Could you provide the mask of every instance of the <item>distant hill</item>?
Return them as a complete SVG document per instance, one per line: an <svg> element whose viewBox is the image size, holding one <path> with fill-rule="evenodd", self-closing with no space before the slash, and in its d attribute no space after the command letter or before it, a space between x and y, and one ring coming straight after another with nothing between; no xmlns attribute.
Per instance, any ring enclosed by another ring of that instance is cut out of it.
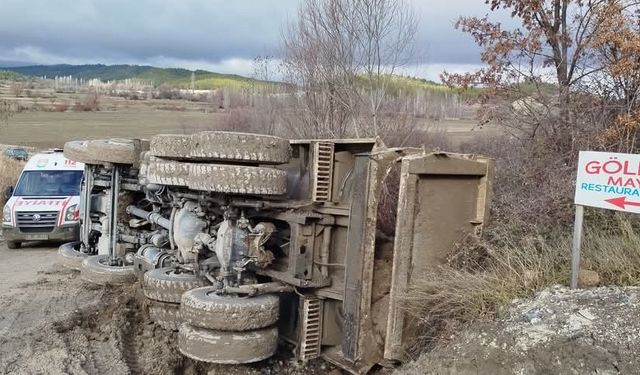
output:
<svg viewBox="0 0 640 375"><path fill-rule="evenodd" d="M151 66L131 65L106 65L102 64L80 65L59 64L55 65L12 66L0 67L0 79L13 79L20 80L27 76L52 78L56 76L70 76L80 79L99 79L103 81L112 81L130 79L139 79L150 83L156 86L166 85L179 88L191 88L191 75L194 74L195 89L212 89L224 87L247 88L254 85L279 84L274 82L261 81L239 75L218 73L201 70L192 71L179 68L160 68ZM392 93L411 92L422 90L433 93L461 93L437 82L409 76L394 75L388 83L388 88ZM471 99L476 98L480 92L479 88L461 92L463 98ZM12 78L11 74L18 74ZM367 79L363 77L363 82Z"/></svg>
<svg viewBox="0 0 640 375"><path fill-rule="evenodd" d="M70 76L80 79L99 79L103 81L109 81L129 79L138 79L146 81L158 86L166 84L176 87L190 88L192 71L178 68L159 68L150 66L128 65L105 65L101 64L85 65L76 65L60 64L58 65L41 65L14 67L0 67L1 71L11 71L26 76L46 77L51 78L58 76ZM201 70L195 70L195 89L211 89L226 86L247 87L258 81L238 75L217 73Z"/></svg>

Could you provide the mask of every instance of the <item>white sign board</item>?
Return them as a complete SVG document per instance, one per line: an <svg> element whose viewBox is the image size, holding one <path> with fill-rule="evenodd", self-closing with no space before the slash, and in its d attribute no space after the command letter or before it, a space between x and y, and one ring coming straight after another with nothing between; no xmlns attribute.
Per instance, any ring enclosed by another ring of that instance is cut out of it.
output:
<svg viewBox="0 0 640 375"><path fill-rule="evenodd" d="M640 213L640 155L604 152L580 151L579 158L575 197L575 204L634 213Z"/></svg>

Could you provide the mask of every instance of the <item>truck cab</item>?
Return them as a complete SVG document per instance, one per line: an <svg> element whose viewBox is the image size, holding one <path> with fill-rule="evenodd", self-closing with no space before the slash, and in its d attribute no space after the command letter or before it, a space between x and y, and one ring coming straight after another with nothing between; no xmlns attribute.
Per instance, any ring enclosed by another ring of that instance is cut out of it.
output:
<svg viewBox="0 0 640 375"><path fill-rule="evenodd" d="M51 150L34 155L26 164L15 187L10 187L5 193L8 199L3 209L2 222L3 235L8 247L12 249L19 248L24 241L72 241L77 239L79 234L79 212L81 184L84 172L84 164L64 158L62 150Z"/></svg>

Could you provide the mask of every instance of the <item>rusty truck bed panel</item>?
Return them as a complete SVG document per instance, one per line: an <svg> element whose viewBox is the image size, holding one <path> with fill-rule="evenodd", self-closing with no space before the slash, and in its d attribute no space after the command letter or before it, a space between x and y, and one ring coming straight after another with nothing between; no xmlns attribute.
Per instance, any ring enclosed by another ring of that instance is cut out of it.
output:
<svg viewBox="0 0 640 375"><path fill-rule="evenodd" d="M415 154L402 159L397 221L389 310L385 343L384 358L390 360L402 360L405 356L405 350L414 340L414 326L402 307L403 296L409 288L415 276L425 273L445 263L447 254L466 236L470 234L479 235L488 218L489 207L494 169L493 160L454 154L433 154L423 155Z"/></svg>
<svg viewBox="0 0 640 375"><path fill-rule="evenodd" d="M349 173L355 176L348 198L334 208L326 205L320 209L326 212L340 211L341 205L347 204L349 208L346 241L334 241L332 259L338 259L346 265L343 280L316 294L334 298L341 303L342 326L338 329L326 330L324 358L353 373L366 373L374 364L403 359L407 348L413 344L412 323L402 308L403 295L412 283L412 277L444 262L447 254L468 234L479 235L487 220L493 174L493 161L469 155L442 153L427 153L424 149L408 148L386 148L378 143L370 151L354 155ZM392 168L400 165L400 180L395 237L392 253L392 260L386 263L375 258L378 212L382 191L386 189L385 180ZM384 298L379 298L380 292L374 289L374 284L384 284L386 276L390 285ZM340 335L339 339L328 337L330 332ZM335 188L341 185L338 181L334 181ZM335 308L331 303L324 308ZM377 300L371 299L376 292Z"/></svg>

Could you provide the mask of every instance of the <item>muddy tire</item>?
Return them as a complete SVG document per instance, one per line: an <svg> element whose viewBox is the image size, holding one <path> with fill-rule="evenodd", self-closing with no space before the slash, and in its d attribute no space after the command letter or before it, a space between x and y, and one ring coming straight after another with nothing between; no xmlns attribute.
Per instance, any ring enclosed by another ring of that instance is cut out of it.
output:
<svg viewBox="0 0 640 375"><path fill-rule="evenodd" d="M6 244L8 249L19 249L21 246L21 242L19 241L7 241Z"/></svg>
<svg viewBox="0 0 640 375"><path fill-rule="evenodd" d="M182 294L191 289L202 287L208 285L206 281L189 273L176 273L174 268L160 268L149 271L144 274L142 285L144 295L149 299L156 301L168 303L174 303L179 304L181 300Z"/></svg>
<svg viewBox="0 0 640 375"><path fill-rule="evenodd" d="M76 241L63 244L59 247L58 252L61 258L62 265L66 268L79 271L81 270L81 265L84 259L88 257L88 255L78 250L80 243L79 241Z"/></svg>
<svg viewBox="0 0 640 375"><path fill-rule="evenodd" d="M100 165L104 163L101 159L97 159L93 157L89 150L89 141L69 141L64 144L64 149L63 153L66 158L77 162L81 162L87 164Z"/></svg>
<svg viewBox="0 0 640 375"><path fill-rule="evenodd" d="M129 284L136 281L133 265L117 266L109 266L109 255L96 255L86 257L82 262L80 271L81 271L80 277L84 280L95 284L104 285L108 284L112 285Z"/></svg>
<svg viewBox="0 0 640 375"><path fill-rule="evenodd" d="M205 287L190 290L182 295L180 311L183 321L195 327L217 330L234 331L248 331L267 327L276 323L279 317L279 296L272 294L268 294L252 297L222 296L215 293L216 289L212 287Z"/></svg>
<svg viewBox="0 0 640 375"><path fill-rule="evenodd" d="M171 134L157 134L159 135L152 136L150 140L150 155L160 157L181 160L187 160L192 151L193 144L191 135Z"/></svg>
<svg viewBox="0 0 640 375"><path fill-rule="evenodd" d="M190 163L181 162L169 160L165 160L151 156L146 156L146 160L141 163L141 177L143 177L145 183L149 183L161 185L183 186L187 186L190 170Z"/></svg>
<svg viewBox="0 0 640 375"><path fill-rule="evenodd" d="M72 160L88 164L103 164L107 163L126 164L136 164L139 160L141 147L132 140L115 138L110 139L83 141L72 141L65 143L64 150L65 157Z"/></svg>
<svg viewBox="0 0 640 375"><path fill-rule="evenodd" d="M273 136L234 132L215 131L197 133L190 136L165 134L152 137L151 142L151 153L156 156L181 160L214 161L229 161L244 162L254 164L280 164L289 162L291 150L288 140Z"/></svg>
<svg viewBox="0 0 640 375"><path fill-rule="evenodd" d="M191 164L190 172L188 182L188 187L195 190L214 192L238 194L273 195L277 195L286 193L287 181L287 175L285 171L266 167L258 167L234 165L210 164Z"/></svg>
<svg viewBox="0 0 640 375"><path fill-rule="evenodd" d="M164 329L172 331L178 331L181 321L178 316L179 308L179 304L170 303L166 303L154 301L151 301L149 308L149 314L150 318L154 323L158 325Z"/></svg>
<svg viewBox="0 0 640 375"><path fill-rule="evenodd" d="M258 362L274 355L277 349L278 333L277 327L271 327L258 330L242 332L221 331L211 330L195 327L185 323L180 325L178 337L178 348L183 355L199 361L222 364L237 364Z"/></svg>

